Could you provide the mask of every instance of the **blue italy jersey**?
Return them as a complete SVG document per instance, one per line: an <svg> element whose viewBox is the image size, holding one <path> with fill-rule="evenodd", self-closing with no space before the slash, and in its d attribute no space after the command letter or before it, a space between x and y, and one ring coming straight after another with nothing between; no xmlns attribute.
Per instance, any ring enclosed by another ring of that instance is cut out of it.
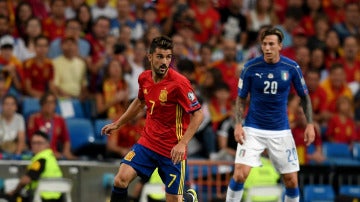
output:
<svg viewBox="0 0 360 202"><path fill-rule="evenodd" d="M269 64L265 62L263 56L261 56L248 61L245 65L240 77L238 85L238 96L245 99L250 92L250 104L248 113L245 120L244 126L246 126L266 130L285 130L289 129L289 125L287 113L287 102L290 89L292 82L299 96L305 96L308 92L300 67L296 62L288 58L281 56L280 61L274 64Z"/></svg>

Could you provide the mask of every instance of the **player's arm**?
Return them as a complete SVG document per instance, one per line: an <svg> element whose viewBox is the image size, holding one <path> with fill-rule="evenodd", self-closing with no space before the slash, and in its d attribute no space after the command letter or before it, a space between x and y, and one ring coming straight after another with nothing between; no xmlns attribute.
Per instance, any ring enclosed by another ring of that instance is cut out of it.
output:
<svg viewBox="0 0 360 202"><path fill-rule="evenodd" d="M241 144L243 143L245 138L245 134L242 128L243 117L244 115L246 103L246 98L242 98L238 96L236 100L235 111L235 121L234 136L236 141Z"/></svg>
<svg viewBox="0 0 360 202"><path fill-rule="evenodd" d="M304 140L307 146L308 145L309 145L314 141L315 137L315 130L313 122L313 116L312 118L313 113L312 108L310 96L307 93L306 95L299 97L301 98L301 102L300 103L303 109L307 121L307 125L304 134Z"/></svg>
<svg viewBox="0 0 360 202"><path fill-rule="evenodd" d="M198 129L203 120L204 116L202 110L203 109L200 109L190 114L190 121L188 127L183 136L180 142L180 143L184 143L186 146L188 143L194 135Z"/></svg>
<svg viewBox="0 0 360 202"><path fill-rule="evenodd" d="M171 153L171 157L174 164L176 164L180 162L184 159L187 145L198 129L203 120L204 116L202 110L203 109L199 109L190 114L190 121L188 127L183 136L177 145L172 148Z"/></svg>
<svg viewBox="0 0 360 202"><path fill-rule="evenodd" d="M137 114L141 112L140 111L144 109L145 105L145 101L138 98L135 98L130 105L124 113L119 119L114 122L110 124L105 125L102 129L102 134L110 135L111 131L120 128L120 127L136 117Z"/></svg>
<svg viewBox="0 0 360 202"><path fill-rule="evenodd" d="M306 95L299 98L301 98L301 102L300 103L303 109L308 124L313 124L313 114L311 102L310 96L308 94Z"/></svg>

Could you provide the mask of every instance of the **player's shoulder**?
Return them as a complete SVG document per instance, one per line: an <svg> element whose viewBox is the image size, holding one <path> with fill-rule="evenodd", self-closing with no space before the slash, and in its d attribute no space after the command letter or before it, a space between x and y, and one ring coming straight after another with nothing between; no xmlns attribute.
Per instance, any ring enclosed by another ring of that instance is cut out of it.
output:
<svg viewBox="0 0 360 202"><path fill-rule="evenodd" d="M243 70L247 71L254 68L255 67L259 66L259 65L261 66L264 62L264 60L262 56L258 56L260 57L256 57L249 60L244 64L244 66Z"/></svg>
<svg viewBox="0 0 360 202"><path fill-rule="evenodd" d="M281 56L280 59L280 63L286 67L289 68L299 68L300 70L300 67L297 62L287 57L283 56Z"/></svg>
<svg viewBox="0 0 360 202"><path fill-rule="evenodd" d="M152 75L151 70L146 70L144 71L139 75L138 79L141 80L148 78L151 78L151 73Z"/></svg>
<svg viewBox="0 0 360 202"><path fill-rule="evenodd" d="M170 68L168 71L169 77L169 79L178 81L179 82L188 82L188 79L182 74L173 69Z"/></svg>

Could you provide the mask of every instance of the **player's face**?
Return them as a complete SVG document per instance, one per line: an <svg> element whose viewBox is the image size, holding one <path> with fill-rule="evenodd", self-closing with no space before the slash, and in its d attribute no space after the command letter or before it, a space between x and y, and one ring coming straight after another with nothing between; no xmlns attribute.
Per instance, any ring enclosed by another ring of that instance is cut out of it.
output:
<svg viewBox="0 0 360 202"><path fill-rule="evenodd" d="M262 42L261 47L264 54L264 60L268 63L275 63L279 61L280 59L280 51L282 47L282 44L280 43L277 35L268 35L267 37L266 35Z"/></svg>
<svg viewBox="0 0 360 202"><path fill-rule="evenodd" d="M166 74L168 70L172 57L172 50L170 49L162 49L156 48L154 53L148 55L148 58L150 62L152 71L154 75L155 76L159 78L163 78Z"/></svg>

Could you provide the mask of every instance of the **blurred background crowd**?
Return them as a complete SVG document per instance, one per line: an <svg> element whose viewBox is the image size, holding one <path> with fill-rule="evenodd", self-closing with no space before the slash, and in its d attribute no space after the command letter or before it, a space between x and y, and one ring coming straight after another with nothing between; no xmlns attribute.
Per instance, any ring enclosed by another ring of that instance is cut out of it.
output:
<svg viewBox="0 0 360 202"><path fill-rule="evenodd" d="M281 28L284 34L282 54L296 61L301 67L311 96L317 135L314 145L309 150L302 142L306 121L297 96L291 92L288 104L289 121L298 149L300 164L319 163L326 161L320 149L324 142L347 143L349 150L360 138L360 1L356 0L22 0L0 0L0 113L0 148L5 153L20 155L29 150L27 142L35 130L42 130L50 136L52 148L59 159L79 159L72 145L69 133L67 116L58 111L60 101L78 100L85 113L84 118L93 123L97 120L114 120L124 112L131 100L137 96L138 87L137 78L140 73L150 68L146 56L149 44L154 37L161 35L170 35L174 44L172 67L189 79L202 103L205 119L189 147L189 157L233 161L237 144L233 137L233 109L236 96L238 79L244 63L253 58L261 55L259 33L270 26ZM119 130L104 143L106 157L122 158L136 141L144 124L145 112ZM40 106L38 111L24 112L24 101L30 98L37 100ZM60 106L69 113L73 113L65 103Z"/></svg>

